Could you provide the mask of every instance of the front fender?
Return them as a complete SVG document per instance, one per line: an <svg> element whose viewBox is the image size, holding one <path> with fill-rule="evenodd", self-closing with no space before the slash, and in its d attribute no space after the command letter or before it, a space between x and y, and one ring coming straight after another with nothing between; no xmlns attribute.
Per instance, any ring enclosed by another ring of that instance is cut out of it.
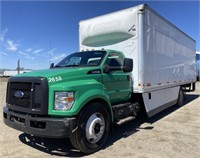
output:
<svg viewBox="0 0 200 158"><path fill-rule="evenodd" d="M112 114L111 106L109 101L109 97L106 91L105 90L103 85L99 82L95 80L82 80L80 81L73 81L65 83L52 85L49 89L49 101L48 114L52 115L61 116L66 116L70 117L78 115L81 110L86 104L92 100L96 99L100 99L107 103ZM54 92L56 91L73 91L75 94L75 102L73 106L70 110L66 111L60 111L54 110Z"/></svg>
<svg viewBox="0 0 200 158"><path fill-rule="evenodd" d="M93 90L89 90L82 95L79 100L79 104L76 105L78 105L77 108L78 113L80 112L82 108L90 102L94 100L100 100L104 101L110 110L112 114L112 111L111 104L110 104L108 95L103 88L102 90L100 89L91 89Z"/></svg>

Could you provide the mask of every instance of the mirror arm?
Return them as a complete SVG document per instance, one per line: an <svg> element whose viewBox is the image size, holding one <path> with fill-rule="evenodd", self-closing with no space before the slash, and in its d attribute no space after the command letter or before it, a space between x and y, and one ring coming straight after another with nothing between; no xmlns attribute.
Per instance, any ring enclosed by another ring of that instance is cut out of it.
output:
<svg viewBox="0 0 200 158"><path fill-rule="evenodd" d="M54 68L54 63L51 63L50 65L50 69Z"/></svg>

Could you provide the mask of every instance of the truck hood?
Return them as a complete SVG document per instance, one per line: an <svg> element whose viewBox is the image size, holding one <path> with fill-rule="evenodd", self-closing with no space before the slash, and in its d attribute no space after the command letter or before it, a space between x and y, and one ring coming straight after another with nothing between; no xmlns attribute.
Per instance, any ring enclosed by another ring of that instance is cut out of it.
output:
<svg viewBox="0 0 200 158"><path fill-rule="evenodd" d="M100 74L100 72L101 72L99 67L81 67L77 68L56 68L52 69L40 70L29 72L17 75L14 77L43 77L47 78L48 82L52 84L55 83L57 83L61 81L72 81L87 78L89 78L85 76L88 76L90 74Z"/></svg>

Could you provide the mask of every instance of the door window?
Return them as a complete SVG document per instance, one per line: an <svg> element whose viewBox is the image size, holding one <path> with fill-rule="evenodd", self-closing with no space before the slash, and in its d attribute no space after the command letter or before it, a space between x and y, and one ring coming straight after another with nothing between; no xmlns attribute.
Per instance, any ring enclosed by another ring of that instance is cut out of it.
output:
<svg viewBox="0 0 200 158"><path fill-rule="evenodd" d="M119 68L119 69L122 68L123 64L123 56L119 53L115 52L111 52L108 57L105 63L106 65L110 67Z"/></svg>

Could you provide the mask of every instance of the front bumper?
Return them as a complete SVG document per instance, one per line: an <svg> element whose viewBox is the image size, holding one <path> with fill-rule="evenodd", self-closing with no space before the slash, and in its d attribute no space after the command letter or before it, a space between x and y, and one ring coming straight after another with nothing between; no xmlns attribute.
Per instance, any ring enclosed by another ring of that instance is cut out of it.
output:
<svg viewBox="0 0 200 158"><path fill-rule="evenodd" d="M11 111L5 106L3 109L3 113L4 123L8 126L12 128L16 129L25 133L40 137L53 138L65 138L70 136L74 128L76 123L76 119L75 117L71 118L60 118L40 117L34 117L30 115L26 114L18 113Z"/></svg>

